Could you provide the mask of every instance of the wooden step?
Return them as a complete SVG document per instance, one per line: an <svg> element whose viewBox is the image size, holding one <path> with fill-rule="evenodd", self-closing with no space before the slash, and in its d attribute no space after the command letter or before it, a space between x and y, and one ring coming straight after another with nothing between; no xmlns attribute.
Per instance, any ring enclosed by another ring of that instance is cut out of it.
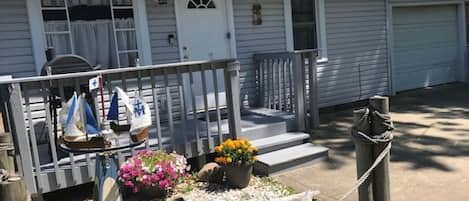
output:
<svg viewBox="0 0 469 201"><path fill-rule="evenodd" d="M310 135L305 133L297 132L288 132L290 133L286 133L269 137L255 140L251 141L253 142L251 143L259 149L259 154L262 154L279 150L291 147L305 143L310 137Z"/></svg>
<svg viewBox="0 0 469 201"><path fill-rule="evenodd" d="M328 152L327 148L309 143L304 144L295 146L259 155L258 160L254 165L254 170L255 174L262 175L271 175L278 172L289 169L297 167L301 167L301 165L308 164L320 161L327 158Z"/></svg>

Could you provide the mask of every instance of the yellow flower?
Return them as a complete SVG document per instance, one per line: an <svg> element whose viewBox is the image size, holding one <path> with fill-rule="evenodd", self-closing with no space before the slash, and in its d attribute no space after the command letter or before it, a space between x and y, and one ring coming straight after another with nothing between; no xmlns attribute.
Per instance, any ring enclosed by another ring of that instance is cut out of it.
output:
<svg viewBox="0 0 469 201"><path fill-rule="evenodd" d="M258 152L258 148L256 147L252 147L254 153L255 151L257 153Z"/></svg>
<svg viewBox="0 0 469 201"><path fill-rule="evenodd" d="M257 157L255 155L253 158L253 161L257 161Z"/></svg>
<svg viewBox="0 0 469 201"><path fill-rule="evenodd" d="M231 157L227 157L226 160L226 161L228 164L232 163L232 158Z"/></svg>
<svg viewBox="0 0 469 201"><path fill-rule="evenodd" d="M219 163L220 164L225 164L226 163L225 158L221 157L217 157L215 160L215 162Z"/></svg>
<svg viewBox="0 0 469 201"><path fill-rule="evenodd" d="M242 154L243 151L240 149L239 149L236 151L240 154Z"/></svg>
<svg viewBox="0 0 469 201"><path fill-rule="evenodd" d="M215 148L215 152L220 153L221 153L222 149L222 146L216 146Z"/></svg>

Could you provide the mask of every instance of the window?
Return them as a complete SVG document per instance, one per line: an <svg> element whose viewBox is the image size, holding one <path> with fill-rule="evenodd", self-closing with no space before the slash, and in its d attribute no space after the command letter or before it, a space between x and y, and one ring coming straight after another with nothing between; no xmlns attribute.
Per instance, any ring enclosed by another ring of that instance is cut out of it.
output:
<svg viewBox="0 0 469 201"><path fill-rule="evenodd" d="M317 61L319 63L323 63L328 61L327 54L327 44L325 20L325 0L284 0L285 11L284 9L287 41L287 49L290 51L295 50L314 49L318 50L319 57Z"/></svg>
<svg viewBox="0 0 469 201"><path fill-rule="evenodd" d="M188 5L187 7L191 9L196 8L216 8L215 4L214 4L213 0L189 0Z"/></svg>
<svg viewBox="0 0 469 201"><path fill-rule="evenodd" d="M82 56L90 61L93 65L100 65L102 69L135 66L138 58L138 50L132 0L41 0L41 6L42 16L44 23L44 28L47 46L55 49L57 54L76 54Z"/></svg>
<svg viewBox="0 0 469 201"><path fill-rule="evenodd" d="M291 0L292 8L293 33L294 45L294 49L296 50L313 49L317 49L318 45L317 46L316 16L315 1L309 0Z"/></svg>

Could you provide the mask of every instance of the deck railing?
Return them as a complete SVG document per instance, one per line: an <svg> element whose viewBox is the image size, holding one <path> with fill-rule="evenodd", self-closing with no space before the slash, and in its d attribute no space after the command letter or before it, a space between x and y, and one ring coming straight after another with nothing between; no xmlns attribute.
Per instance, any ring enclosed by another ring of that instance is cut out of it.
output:
<svg viewBox="0 0 469 201"><path fill-rule="evenodd" d="M294 113L297 120L297 129L301 131L307 131L319 125L318 102L318 87L316 62L317 50L304 50L302 51L256 54L254 58L257 71L258 106L278 110Z"/></svg>
<svg viewBox="0 0 469 201"><path fill-rule="evenodd" d="M57 148L55 133L61 134L60 125L55 131L53 117L60 111L51 106L57 98L63 105L70 95L70 91L85 92L89 79L98 75L102 75L105 81L104 99L106 112L109 106L110 96L114 87L118 86L129 92L135 91L149 103L152 114L153 125L150 131L150 139L143 148L149 147L173 151L192 157L213 152L215 146L221 143L225 138L235 138L240 133L239 64L236 60L218 60L212 61L191 62L117 69L39 77L23 78L0 82L5 89L1 97L8 97L5 103L5 110L10 130L15 139L17 150L17 167L27 183L28 190L32 193L43 193L92 181L94 177L93 154L76 155L64 153ZM100 104L99 92L95 92L92 105L96 106L96 114L98 119L102 118ZM119 152L119 158L121 162L135 150L125 152ZM120 107L120 115L125 115L125 109Z"/></svg>

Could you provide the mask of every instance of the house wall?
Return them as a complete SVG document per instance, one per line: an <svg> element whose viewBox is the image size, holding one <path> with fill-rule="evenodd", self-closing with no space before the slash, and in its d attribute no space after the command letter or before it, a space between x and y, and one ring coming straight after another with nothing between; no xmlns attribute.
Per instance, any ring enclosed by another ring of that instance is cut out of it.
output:
<svg viewBox="0 0 469 201"><path fill-rule="evenodd" d="M28 17L25 0L2 0L0 3L0 75L12 75L15 77L21 77L34 75L35 73L34 61L32 49L31 33L29 28Z"/></svg>
<svg viewBox="0 0 469 201"><path fill-rule="evenodd" d="M255 101L256 91L256 68L255 70L252 56L256 53L277 52L286 51L286 44L285 27L283 5L283 0L261 0L257 1L262 4L262 13L263 21L262 25L253 25L252 20L252 7L253 1L249 0L233 0L234 18L235 27L238 58L241 64L240 77L240 84L242 92L241 97L244 100L249 100L251 103Z"/></svg>
<svg viewBox="0 0 469 201"><path fill-rule="evenodd" d="M176 38L177 34L176 18L175 16L174 1L167 1L170 2L166 5L157 5L156 1L150 0L146 0L147 9L148 21L150 36L152 55L153 64L158 64L179 62L180 60L178 45L176 39L176 43L172 44L168 43L168 35L173 34Z"/></svg>
<svg viewBox="0 0 469 201"><path fill-rule="evenodd" d="M389 0L391 4L392 3L420 3L437 2L453 2L456 0ZM455 1L459 1L463 2L465 0L457 0Z"/></svg>
<svg viewBox="0 0 469 201"><path fill-rule="evenodd" d="M326 27L327 33L328 63L318 65L319 90L320 107L329 106L361 100L374 95L388 93L388 75L386 29L386 5L384 0L327 0L325 3Z"/></svg>

